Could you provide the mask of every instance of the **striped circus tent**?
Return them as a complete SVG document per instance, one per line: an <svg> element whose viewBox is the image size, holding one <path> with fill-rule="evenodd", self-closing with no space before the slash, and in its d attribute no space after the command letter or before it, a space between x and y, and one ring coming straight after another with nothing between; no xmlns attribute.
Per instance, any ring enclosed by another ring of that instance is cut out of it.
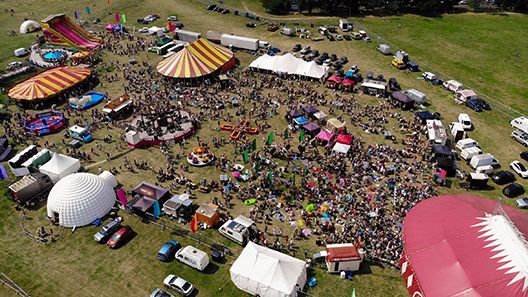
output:
<svg viewBox="0 0 528 297"><path fill-rule="evenodd" d="M201 38L186 46L185 48L162 61L158 64L157 69L159 73L165 76L177 78L195 78L204 76L214 72L219 69L226 70L234 66L235 61L233 53L224 47L214 44L203 38Z"/></svg>
<svg viewBox="0 0 528 297"><path fill-rule="evenodd" d="M66 67L58 67L44 71L16 85L9 90L8 95L11 98L18 101L22 101L31 102L44 99L56 95L65 90L72 87L85 80L90 74L92 70L85 68L64 66Z"/></svg>

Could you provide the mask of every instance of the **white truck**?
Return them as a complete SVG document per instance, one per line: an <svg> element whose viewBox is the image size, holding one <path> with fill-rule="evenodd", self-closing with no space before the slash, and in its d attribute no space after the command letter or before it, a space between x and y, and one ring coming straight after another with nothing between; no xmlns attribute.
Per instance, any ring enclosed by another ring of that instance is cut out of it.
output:
<svg viewBox="0 0 528 297"><path fill-rule="evenodd" d="M524 116L521 116L510 121L511 126L515 128L520 130L525 133L528 133L528 118Z"/></svg>
<svg viewBox="0 0 528 297"><path fill-rule="evenodd" d="M352 24L350 24L348 20L344 19L340 19L339 22L339 27L343 32L347 32L351 30L352 30Z"/></svg>
<svg viewBox="0 0 528 297"><path fill-rule="evenodd" d="M461 150L460 155L461 158L467 161L469 161L475 156L483 153L481 149L479 147L473 146L474 147L465 148Z"/></svg>
<svg viewBox="0 0 528 297"><path fill-rule="evenodd" d="M484 153L486 154L474 155L470 161L470 166L475 169L479 167L486 166L490 166L494 167L500 165L499 161L492 155L488 153Z"/></svg>
<svg viewBox="0 0 528 297"><path fill-rule="evenodd" d="M198 40L200 37L201 39L201 33L184 30L178 29L175 32L178 40L184 41L189 43Z"/></svg>
<svg viewBox="0 0 528 297"><path fill-rule="evenodd" d="M479 146L478 142L477 142L471 138L466 138L459 140L456 144L456 148L460 150L462 150L471 147L475 147L473 146L479 147Z"/></svg>
<svg viewBox="0 0 528 297"><path fill-rule="evenodd" d="M455 142L457 142L462 139L466 138L466 133L462 124L458 122L452 122L449 126L451 134L453 137Z"/></svg>
<svg viewBox="0 0 528 297"><path fill-rule="evenodd" d="M281 30L281 34L288 36L295 36L296 34L296 33L295 29L287 27L283 27Z"/></svg>
<svg viewBox="0 0 528 297"><path fill-rule="evenodd" d="M252 38L241 36L226 34L222 34L221 38L220 36L221 45L228 47L231 47L253 51L257 51L259 48L259 40L255 38Z"/></svg>

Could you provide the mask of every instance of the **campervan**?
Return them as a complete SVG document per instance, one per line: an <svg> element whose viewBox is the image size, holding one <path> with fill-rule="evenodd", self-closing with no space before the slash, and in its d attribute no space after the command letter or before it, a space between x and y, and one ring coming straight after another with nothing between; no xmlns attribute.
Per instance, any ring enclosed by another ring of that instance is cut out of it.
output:
<svg viewBox="0 0 528 297"><path fill-rule="evenodd" d="M461 83L455 80L448 80L443 83L444 88L452 92L456 92L462 90L464 87L465 86Z"/></svg>
<svg viewBox="0 0 528 297"><path fill-rule="evenodd" d="M473 156L470 162L470 166L475 169L482 166L491 166L496 167L494 166L499 166L500 164L496 158L492 155L488 153L484 154L482 154Z"/></svg>
<svg viewBox="0 0 528 297"><path fill-rule="evenodd" d="M200 271L202 271L206 268L209 263L209 259L208 254L192 246L187 246L182 248L176 252L175 257L177 260L183 263Z"/></svg>
<svg viewBox="0 0 528 297"><path fill-rule="evenodd" d="M453 137L455 142L456 142L462 139L466 138L466 133L462 124L458 122L453 122L448 126L450 127L450 131Z"/></svg>
<svg viewBox="0 0 528 297"><path fill-rule="evenodd" d="M340 19L339 23L339 27L343 32L347 32L351 30L352 29L352 25L347 21L349 20L344 19Z"/></svg>
<svg viewBox="0 0 528 297"><path fill-rule="evenodd" d="M83 142L87 143L93 140L93 136L89 133L87 129L79 126L78 125L74 125L68 129L68 135L73 138Z"/></svg>
<svg viewBox="0 0 528 297"><path fill-rule="evenodd" d="M524 116L521 116L510 121L511 126L520 130L526 133L528 133L528 118Z"/></svg>
<svg viewBox="0 0 528 297"><path fill-rule="evenodd" d="M471 99L475 99L478 98L476 93L474 91L465 89L465 90L456 91L455 94L455 102L462 104Z"/></svg>
<svg viewBox="0 0 528 297"><path fill-rule="evenodd" d="M461 158L467 161L471 160L473 156L478 155L483 153L481 149L478 147L475 146L467 148L461 150L460 155Z"/></svg>
<svg viewBox="0 0 528 297"><path fill-rule="evenodd" d="M467 148L477 146L475 147L479 147L479 143L474 140L470 138L464 138L466 139L459 140L456 144L456 148L460 150Z"/></svg>
<svg viewBox="0 0 528 297"><path fill-rule="evenodd" d="M471 120L468 114L464 113L460 113L458 117L458 122L463 125L464 130L471 130L473 129L473 125Z"/></svg>
<svg viewBox="0 0 528 297"><path fill-rule="evenodd" d="M250 239L251 235L257 233L255 228L254 221L244 216L240 215L238 217L232 220L229 220L225 223L219 228L219 232L226 237L236 242L241 245L245 245Z"/></svg>
<svg viewBox="0 0 528 297"><path fill-rule="evenodd" d="M475 169L476 173L485 174L489 174L493 173L493 166L489 165L485 165L487 166L480 166Z"/></svg>

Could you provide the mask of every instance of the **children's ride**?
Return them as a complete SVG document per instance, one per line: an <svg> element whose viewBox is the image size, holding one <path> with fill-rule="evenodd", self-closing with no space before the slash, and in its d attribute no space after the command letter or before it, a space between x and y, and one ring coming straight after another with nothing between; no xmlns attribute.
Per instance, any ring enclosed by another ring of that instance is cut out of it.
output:
<svg viewBox="0 0 528 297"><path fill-rule="evenodd" d="M90 91L79 97L73 97L68 99L68 104L71 108L81 110L87 109L92 107L98 104L104 100L108 97L104 94L99 92L92 91Z"/></svg>
<svg viewBox="0 0 528 297"><path fill-rule="evenodd" d="M240 138L242 134L246 134L255 135L259 133L259 132L258 128L250 127L250 124L248 120L244 119L239 122L239 123L235 125L228 123L224 123L220 125L221 130L226 131L231 131L230 135L231 139L236 140Z"/></svg>
<svg viewBox="0 0 528 297"><path fill-rule="evenodd" d="M38 136L46 135L52 133L61 129L65 125L66 119L62 112L52 111L45 112L39 113L33 117L29 119L24 122L24 130Z"/></svg>
<svg viewBox="0 0 528 297"><path fill-rule="evenodd" d="M194 166L199 166L197 167L205 166L210 164L214 161L215 157L215 155L211 152L209 152L207 148L201 147L195 147L192 152L188 154L187 159L188 163Z"/></svg>

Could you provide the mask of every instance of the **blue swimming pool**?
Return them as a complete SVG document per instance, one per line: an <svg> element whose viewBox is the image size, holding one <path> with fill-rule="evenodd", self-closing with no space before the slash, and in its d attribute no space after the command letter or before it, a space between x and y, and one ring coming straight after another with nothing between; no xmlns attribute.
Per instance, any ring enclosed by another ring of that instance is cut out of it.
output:
<svg viewBox="0 0 528 297"><path fill-rule="evenodd" d="M64 58L64 57L66 54L64 52L60 51L52 51L45 53L43 56L44 59L49 60L56 60Z"/></svg>

